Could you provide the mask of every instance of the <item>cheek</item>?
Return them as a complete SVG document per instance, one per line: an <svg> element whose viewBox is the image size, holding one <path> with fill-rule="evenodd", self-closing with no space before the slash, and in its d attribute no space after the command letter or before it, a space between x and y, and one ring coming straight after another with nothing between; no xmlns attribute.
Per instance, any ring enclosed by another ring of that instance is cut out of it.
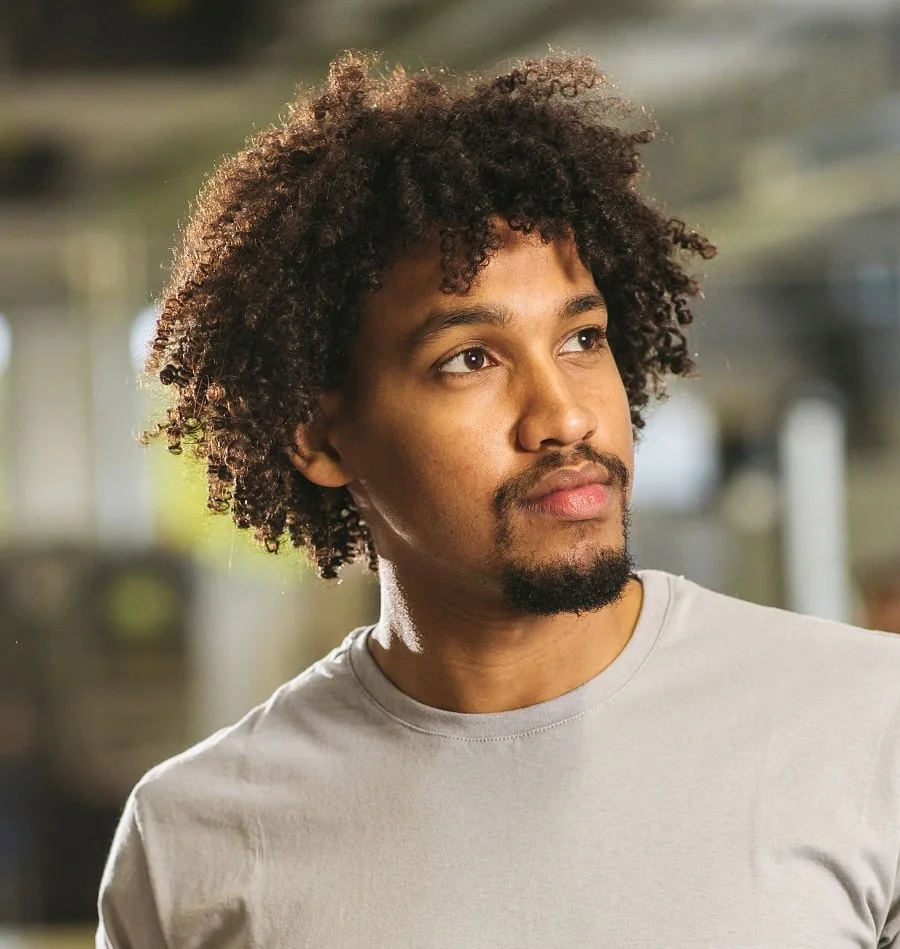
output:
<svg viewBox="0 0 900 949"><path fill-rule="evenodd" d="M633 454L633 431L631 421L631 411L627 393L617 369L613 396L611 400L615 406L614 415L616 422L616 431L617 439L623 447L623 452L627 445L628 455L621 460L628 462Z"/></svg>
<svg viewBox="0 0 900 949"><path fill-rule="evenodd" d="M623 463L629 473L629 480L625 501L626 505L630 504L630 498L633 481L634 465L634 437L631 419L631 413L626 391L616 375L615 384L610 380L601 392L597 393L593 404L596 414L598 426L595 438L591 440L596 448L608 451Z"/></svg>
<svg viewBox="0 0 900 949"><path fill-rule="evenodd" d="M374 402L367 422L359 426L365 436L357 439L356 470L370 502L395 532L411 540L428 533L430 528L444 532L461 522L471 523L476 517L477 499L483 495L490 501L489 453L484 442L484 432L476 437L476 421L454 420L437 413L423 411L416 421L409 410L379 411Z"/></svg>
<svg viewBox="0 0 900 949"><path fill-rule="evenodd" d="M619 442L622 446L622 459L628 467L630 471L633 470L634 456L634 433L632 425L630 406L623 392L622 408L619 414L620 421L619 426Z"/></svg>
<svg viewBox="0 0 900 949"><path fill-rule="evenodd" d="M624 397L622 410L619 414L620 420L617 433L617 442L620 458L626 466L630 474L629 485L629 495L634 471L634 435L631 420L630 406Z"/></svg>

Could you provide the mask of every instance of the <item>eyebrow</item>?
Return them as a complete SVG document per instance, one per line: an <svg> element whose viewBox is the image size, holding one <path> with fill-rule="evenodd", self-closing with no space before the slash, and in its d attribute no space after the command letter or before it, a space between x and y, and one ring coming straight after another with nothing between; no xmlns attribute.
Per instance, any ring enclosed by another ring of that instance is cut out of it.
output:
<svg viewBox="0 0 900 949"><path fill-rule="evenodd" d="M492 304L478 304L449 310L441 309L433 310L409 335L406 346L410 352L414 352L431 343L446 331L459 326L486 325L507 327L515 320L512 311L502 305ZM563 321L596 310L606 310L606 305L602 296L597 293L577 295L569 299L563 304L558 313L558 320Z"/></svg>

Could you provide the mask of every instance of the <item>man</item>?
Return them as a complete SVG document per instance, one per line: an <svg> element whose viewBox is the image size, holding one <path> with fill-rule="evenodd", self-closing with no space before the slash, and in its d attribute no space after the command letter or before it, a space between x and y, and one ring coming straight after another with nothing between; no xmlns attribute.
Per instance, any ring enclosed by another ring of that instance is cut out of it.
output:
<svg viewBox="0 0 900 949"><path fill-rule="evenodd" d="M373 77L370 62L349 55L335 62L322 94L298 101L282 127L260 133L209 181L189 223L161 315L149 366L176 394L160 432L177 453L186 442L208 465L210 503L275 551L284 538L308 551L325 579L359 556L380 575L382 614L240 721L144 776L127 803L101 886L98 947L171 947L506 947L510 949L900 947L900 643L895 637L743 603L655 570L634 571L626 542L635 429L662 376L692 371L683 333L698 286L681 268L686 255L712 256L711 245L638 195L639 146L651 140L589 59L548 58L492 80L454 81L430 72Z"/></svg>

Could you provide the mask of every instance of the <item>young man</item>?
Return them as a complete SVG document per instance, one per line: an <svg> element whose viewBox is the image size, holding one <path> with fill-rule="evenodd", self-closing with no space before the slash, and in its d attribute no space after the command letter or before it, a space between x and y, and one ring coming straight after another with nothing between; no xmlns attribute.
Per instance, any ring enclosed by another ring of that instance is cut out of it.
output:
<svg viewBox="0 0 900 949"><path fill-rule="evenodd" d="M97 946L130 949L242 946L491 949L900 947L900 639L744 603L655 570L634 571L626 543L635 429L662 376L692 371L683 332L697 285L681 268L685 255L712 256L710 244L638 196L639 146L651 140L589 59L547 58L490 81L453 81L434 73L374 76L369 62L349 55L334 63L325 91L297 103L282 127L260 133L209 181L192 216L164 303L149 368L174 389L174 402L159 430L176 453L186 441L208 464L210 503L275 551L283 538L308 551L325 579L359 556L379 573L382 613L235 725L149 772L129 798L101 886Z"/></svg>

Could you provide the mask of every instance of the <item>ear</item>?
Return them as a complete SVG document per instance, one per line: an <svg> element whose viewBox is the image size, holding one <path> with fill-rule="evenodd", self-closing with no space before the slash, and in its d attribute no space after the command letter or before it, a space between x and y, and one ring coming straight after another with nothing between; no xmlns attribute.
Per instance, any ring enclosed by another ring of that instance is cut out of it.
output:
<svg viewBox="0 0 900 949"><path fill-rule="evenodd" d="M335 422L341 406L341 393L329 391L321 395L310 423L301 423L295 428L294 435L298 451L289 450L288 455L292 463L308 480L322 487L335 488L342 487L354 480L352 475L344 469L340 453L336 445Z"/></svg>

